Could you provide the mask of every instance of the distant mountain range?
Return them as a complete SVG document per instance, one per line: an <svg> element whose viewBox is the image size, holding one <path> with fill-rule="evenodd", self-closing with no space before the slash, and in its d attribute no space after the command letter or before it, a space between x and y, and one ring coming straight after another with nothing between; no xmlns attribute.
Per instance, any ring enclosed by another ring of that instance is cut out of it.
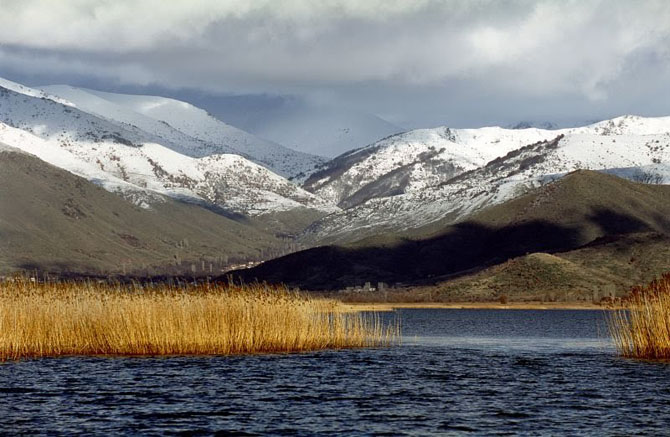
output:
<svg viewBox="0 0 670 437"><path fill-rule="evenodd" d="M33 154L50 163L84 177L145 207L150 207L157 194L197 203L204 203L230 212L256 216L299 210L308 211L310 215L323 215L336 211L337 207L302 189L279 174L303 173L321 162L321 158L296 152L226 125L187 103L156 97L113 95L63 87L47 87L51 92L30 89L7 81L0 81L0 141Z"/></svg>
<svg viewBox="0 0 670 437"><path fill-rule="evenodd" d="M9 247L0 263L1 272L27 267L55 271L94 272L150 271L154 274L193 271L207 273L204 264L212 264L213 275L236 263L270 259L286 253L317 246L323 247L267 263L247 275L321 287L358 283L363 278L397 281L426 279L492 267L530 252L576 250L613 232L596 232L588 217L599 211L614 211L613 221L623 214L645 224L639 232L666 235L668 229L658 217L668 217L663 184L670 184L670 117L647 118L627 116L570 129L540 129L535 127L460 129L442 127L395 133L395 127L380 123L380 129L359 129L353 145L368 135L388 135L331 159L300 152L232 126L189 103L161 97L114 94L59 85L36 89L0 79L0 141L2 145L0 203L0 244ZM525 218L529 212L515 203L556 187L565 187L584 208L571 205L568 196L545 203L552 214L569 217L578 209L577 231L559 220L559 227L518 228L515 223L556 222L542 217ZM487 245L498 238L500 229L538 236L540 242L554 234L567 246L526 247L516 239L469 256L450 258L450 252L468 254L464 244ZM314 112L312 119L302 109L275 113L276 119L305 116L303 125L324 133L332 127L327 120L364 120L357 114ZM662 200L642 201L641 211L601 204L600 195L615 203L634 202L638 187L646 187ZM499 215L508 208L515 212L505 224L479 219L492 211ZM387 250L387 245L409 240L413 242L398 252ZM614 190L619 176L633 182L625 190ZM446 270L431 267L430 256L451 266ZM410 270L395 269L396 276L387 274L397 262ZM581 235L573 241L563 227ZM299 269L306 273L290 276L287 269ZM589 182L601 188L591 197ZM389 261L379 266L366 257ZM596 170L600 173L573 173L578 170ZM56 225L57 233L44 232Z"/></svg>
<svg viewBox="0 0 670 437"><path fill-rule="evenodd" d="M512 199L572 171L580 169L602 170L636 180L670 183L670 117L650 118L624 116L583 127L559 130L486 128L474 129L453 129L446 127L416 130L386 138L367 147L344 154L330 161L306 180L304 187L315 194L340 206L343 210L325 217L310 227L302 237L307 241L347 242L384 232L394 232L425 226L438 221L445 223L456 222L485 207Z"/></svg>

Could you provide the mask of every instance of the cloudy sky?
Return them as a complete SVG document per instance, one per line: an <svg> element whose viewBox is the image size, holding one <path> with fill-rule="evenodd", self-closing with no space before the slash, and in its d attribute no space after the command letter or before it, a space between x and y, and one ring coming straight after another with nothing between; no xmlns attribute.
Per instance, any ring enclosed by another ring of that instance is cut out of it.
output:
<svg viewBox="0 0 670 437"><path fill-rule="evenodd" d="M150 92L197 100L198 96L256 94L295 96L321 104L374 113L404 127L447 125L458 127L513 123L520 120L553 121L562 124L606 118L626 113L646 115L670 115L670 1L564 0L551 1L453 0L256 0L252 1L160 0L0 0L0 76L32 85L63 83L115 91Z"/></svg>

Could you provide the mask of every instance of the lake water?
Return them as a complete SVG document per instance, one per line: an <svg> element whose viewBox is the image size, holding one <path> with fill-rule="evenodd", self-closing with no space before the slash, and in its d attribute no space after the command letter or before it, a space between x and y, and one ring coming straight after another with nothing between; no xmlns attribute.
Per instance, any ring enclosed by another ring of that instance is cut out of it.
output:
<svg viewBox="0 0 670 437"><path fill-rule="evenodd" d="M226 357L134 358L66 358L0 363L0 429L5 433L108 434L228 434L353 435L516 434L668 434L670 430L670 365L617 358L605 330L602 311L453 310L401 310L404 344L386 349L330 351L304 354Z"/></svg>

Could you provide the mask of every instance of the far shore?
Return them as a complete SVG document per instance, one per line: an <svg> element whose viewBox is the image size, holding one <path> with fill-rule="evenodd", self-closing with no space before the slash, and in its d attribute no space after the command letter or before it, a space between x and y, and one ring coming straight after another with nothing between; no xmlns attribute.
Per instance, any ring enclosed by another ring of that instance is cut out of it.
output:
<svg viewBox="0 0 670 437"><path fill-rule="evenodd" d="M612 306L600 305L589 302L512 302L504 304L497 302L447 302L443 303L439 302L380 302L376 303L372 302L343 302L344 306L353 311L392 311L396 309L486 309L509 310L609 310L614 309Z"/></svg>

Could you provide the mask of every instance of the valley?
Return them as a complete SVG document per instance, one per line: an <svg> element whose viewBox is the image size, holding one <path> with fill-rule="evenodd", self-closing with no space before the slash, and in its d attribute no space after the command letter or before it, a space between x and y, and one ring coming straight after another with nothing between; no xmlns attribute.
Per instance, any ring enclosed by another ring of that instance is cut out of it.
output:
<svg viewBox="0 0 670 437"><path fill-rule="evenodd" d="M175 275L224 279L230 272L240 280L277 282L313 291L346 290L382 282L398 286L396 299L442 301L550 300L586 301L619 293L662 272L668 261L670 157L670 117L649 118L626 116L568 129L543 129L521 124L515 128L485 127L477 129L433 128L398 133L330 159L298 152L233 127L191 104L161 97L109 93L62 85L31 88L10 81L0 80L0 140L2 144L2 202L3 274L25 271L59 274L169 277Z"/></svg>
<svg viewBox="0 0 670 437"><path fill-rule="evenodd" d="M0 0L0 435L258 436L667 435L670 421L670 161L670 0L569 1L533 0L312 1Z"/></svg>

